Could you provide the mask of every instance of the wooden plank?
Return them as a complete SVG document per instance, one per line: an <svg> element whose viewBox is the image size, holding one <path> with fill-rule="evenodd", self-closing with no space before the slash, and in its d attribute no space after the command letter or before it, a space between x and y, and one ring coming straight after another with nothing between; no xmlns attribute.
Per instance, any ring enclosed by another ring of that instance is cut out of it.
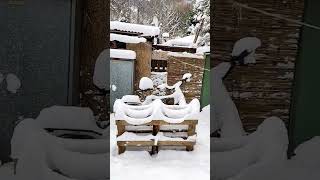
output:
<svg viewBox="0 0 320 180"><path fill-rule="evenodd" d="M163 120L154 120L150 122L149 123L141 124L141 126L145 126L149 125L153 126L154 125L161 125L159 126L164 125L196 125L198 124L198 120L186 120L180 123L169 123ZM116 124L117 126L121 125L128 126L133 126L135 125L131 124L124 120L116 120Z"/></svg>
<svg viewBox="0 0 320 180"><path fill-rule="evenodd" d="M160 129L160 125L153 125L153 130L152 134L155 136L156 136Z"/></svg>
<svg viewBox="0 0 320 180"><path fill-rule="evenodd" d="M189 124L188 131L188 136L192 136L196 134L195 129L196 131L196 126L193 124Z"/></svg>
<svg viewBox="0 0 320 180"><path fill-rule="evenodd" d="M158 50L168 51L175 52L185 52L192 53L196 53L196 48L180 47L165 46L163 45L153 45L152 47Z"/></svg>
<svg viewBox="0 0 320 180"><path fill-rule="evenodd" d="M135 90L138 90L139 88L139 83L141 78L144 77L150 77L151 75L151 66L152 50L152 46L151 46L147 43L139 43L137 44L127 44L127 48L128 50L132 50L136 52L135 71L135 83L134 81L135 86Z"/></svg>
<svg viewBox="0 0 320 180"><path fill-rule="evenodd" d="M154 141L152 140L148 140L150 141L117 141L117 145L120 146L152 146L154 145Z"/></svg>
<svg viewBox="0 0 320 180"><path fill-rule="evenodd" d="M121 136L125 131L125 125L120 125L122 124L118 125L117 123L117 128L118 132L117 136Z"/></svg>

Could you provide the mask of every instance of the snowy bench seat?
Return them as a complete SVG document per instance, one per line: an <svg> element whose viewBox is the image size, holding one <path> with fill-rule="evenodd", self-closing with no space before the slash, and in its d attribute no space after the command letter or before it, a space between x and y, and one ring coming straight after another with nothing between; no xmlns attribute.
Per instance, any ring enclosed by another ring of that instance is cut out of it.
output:
<svg viewBox="0 0 320 180"><path fill-rule="evenodd" d="M144 126L152 126L152 131L154 136L156 134L162 129L161 126L165 126L166 128L164 129L169 130L170 128L168 127L172 126L174 130L176 126L180 126L184 125L188 126L187 132L188 136L192 136L197 133L195 131L197 123L198 125L198 120L184 120L183 122L179 123L170 123L163 120L152 120L151 122L140 125L139 126L131 124L124 120L116 120L116 123L118 132L117 136L119 136L126 132L126 126L137 126L135 127Z"/></svg>

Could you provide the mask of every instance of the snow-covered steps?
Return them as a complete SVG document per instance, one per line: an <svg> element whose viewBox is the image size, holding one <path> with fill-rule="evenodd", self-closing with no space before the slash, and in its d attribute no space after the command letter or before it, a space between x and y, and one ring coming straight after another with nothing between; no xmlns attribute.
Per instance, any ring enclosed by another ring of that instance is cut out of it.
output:
<svg viewBox="0 0 320 180"><path fill-rule="evenodd" d="M151 154L155 154L159 151L159 147L185 147L185 150L192 151L194 146L196 143L196 125L198 124L198 120L185 120L180 123L169 123L163 120L152 120L151 122L140 125L135 125L131 124L124 120L116 120L116 124L118 132L117 137L118 154L124 153L128 147L151 147ZM177 127L184 127L186 132L176 131ZM136 131L132 132L132 127L138 130L144 129L143 133ZM130 126L131 128L125 128Z"/></svg>

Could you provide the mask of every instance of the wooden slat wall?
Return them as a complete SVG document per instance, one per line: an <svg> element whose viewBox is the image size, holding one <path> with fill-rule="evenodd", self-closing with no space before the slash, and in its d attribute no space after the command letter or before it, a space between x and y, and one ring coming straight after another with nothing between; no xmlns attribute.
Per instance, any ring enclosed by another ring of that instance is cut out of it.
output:
<svg viewBox="0 0 320 180"><path fill-rule="evenodd" d="M213 63L210 63L214 66L223 61L229 61L233 46L236 41L244 37L250 36L254 36L258 38L262 41L262 47L259 48L256 53L257 64L245 67L238 67L233 70L229 76L225 79L225 83L233 98L238 108L246 130L253 130L267 117L274 116L278 116L286 122L289 120L289 111L295 59L297 54L300 26L283 20L279 20L250 10L233 6L233 1L227 0L214 0L214 10L213 14L214 20L212 32L213 38ZM301 20L303 13L303 0L288 0L284 1L274 0L238 0L238 2L272 13L280 14L293 19Z"/></svg>

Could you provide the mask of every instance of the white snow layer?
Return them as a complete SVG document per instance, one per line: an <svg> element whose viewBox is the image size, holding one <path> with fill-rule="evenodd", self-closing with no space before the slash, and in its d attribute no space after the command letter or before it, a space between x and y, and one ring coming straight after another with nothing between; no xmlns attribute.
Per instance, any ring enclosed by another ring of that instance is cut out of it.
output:
<svg viewBox="0 0 320 180"><path fill-rule="evenodd" d="M183 80L187 80L187 82L190 82L192 75L191 73L185 73L182 78Z"/></svg>
<svg viewBox="0 0 320 180"><path fill-rule="evenodd" d="M203 59L205 58L201 55L194 54L185 52L181 53L175 52L170 52L169 51L168 56L179 57L190 58L199 59Z"/></svg>
<svg viewBox="0 0 320 180"><path fill-rule="evenodd" d="M199 100L195 99L188 104L179 107L179 109L173 109L174 106L165 105L160 99L156 99L151 103L147 105L137 106L133 106L125 104L122 100L118 99L114 104L115 118L117 120L125 120L129 123L133 125L140 125L151 122L153 120L158 120L160 119L170 123L180 123L187 119L194 119L197 114L199 113L200 109L200 104Z"/></svg>
<svg viewBox="0 0 320 180"><path fill-rule="evenodd" d="M139 88L140 90L144 90L153 89L153 82L150 78L146 77L142 77L140 80L139 84Z"/></svg>
<svg viewBox="0 0 320 180"><path fill-rule="evenodd" d="M14 131L12 141L11 139L12 158L18 159L17 168L17 173L14 177L19 180L32 179L59 180L64 180L81 179L85 180L98 179L106 179L108 174L107 161L108 143L109 143L107 139L81 140L65 139L59 138L49 134L40 126L38 122L32 119L25 119L17 125ZM53 170L58 170L63 174L71 178L69 178L62 176Z"/></svg>
<svg viewBox="0 0 320 180"><path fill-rule="evenodd" d="M21 82L19 78L14 74L13 73L9 73L6 78L7 86L7 90L12 93L16 93L17 91L21 86Z"/></svg>
<svg viewBox="0 0 320 180"><path fill-rule="evenodd" d="M146 39L141 37L136 37L132 36L122 35L111 33L110 36L110 41L117 41L125 43L141 43L146 42Z"/></svg>
<svg viewBox="0 0 320 180"><path fill-rule="evenodd" d="M238 137L244 135L244 132L238 111L228 92L223 83L222 79L229 70L231 66L230 63L221 63L217 66L211 70L211 76L213 87L213 118L212 123L213 121L213 126L212 132L217 131L215 130L221 129L221 135L223 138L230 137Z"/></svg>
<svg viewBox="0 0 320 180"><path fill-rule="evenodd" d="M91 130L97 132L101 132L101 129L96 125L93 113L91 109L87 108L78 107L66 106L51 106L53 107L46 108L42 110L36 120L41 126L43 128L65 129L89 130Z"/></svg>
<svg viewBox="0 0 320 180"><path fill-rule="evenodd" d="M107 89L108 87L109 76L108 64L107 64L110 57L108 48L106 49L101 52L96 61L93 78L93 83L98 87L101 89Z"/></svg>
<svg viewBox="0 0 320 180"><path fill-rule="evenodd" d="M290 160L286 160L281 162L275 160L273 161L277 163L261 163L257 165L248 168L243 171L236 176L229 180L249 180L253 179L264 180L284 180L282 179L299 180L305 179L312 180L320 180L320 173L319 168L320 160L318 155L319 151L320 144L319 137L314 137L314 138L300 145L295 151L298 154Z"/></svg>
<svg viewBox="0 0 320 180"><path fill-rule="evenodd" d="M287 131L285 125L282 120L276 117L272 117L267 119L258 127L257 131L247 136L248 139L243 141L238 147L234 145L234 149L221 151L217 152L213 152L212 159L213 157L213 175L213 179L226 179L237 175L245 172L256 167L267 164L274 165L280 164L286 161L287 157L287 153L288 141ZM211 146L215 146L215 141L213 141Z"/></svg>
<svg viewBox="0 0 320 180"><path fill-rule="evenodd" d="M193 42L195 38L195 35L191 35L191 36L182 37L178 37L174 39L169 40L162 45L168 46L179 47L193 47L196 45ZM200 39L199 37L198 40Z"/></svg>
<svg viewBox="0 0 320 180"><path fill-rule="evenodd" d="M111 21L110 24L110 29L113 30L118 30L122 31L135 32L142 33L142 36L158 36L160 33L160 29L159 27L143 25L139 24L135 24L122 22L116 21Z"/></svg>
<svg viewBox="0 0 320 180"><path fill-rule="evenodd" d="M197 141L193 151L189 152L183 151L161 150L159 152L156 156L151 157L147 151L127 151L119 156L117 152L116 137L117 131L115 123L115 118L114 114L111 114L110 131L111 145L110 164L112 164L110 174L112 180L117 180L130 179L134 180L149 179L157 180L172 179L195 180L195 179L208 180L210 179L210 128L210 106L206 106L196 118L200 120L197 126ZM143 171L143 175L138 173Z"/></svg>
<svg viewBox="0 0 320 180"><path fill-rule="evenodd" d="M110 57L112 58L123 59L127 59L132 60L136 59L136 54L135 52L131 50L115 49L110 49Z"/></svg>
<svg viewBox="0 0 320 180"><path fill-rule="evenodd" d="M111 87L112 91L116 91L117 90L117 86L115 85L111 85Z"/></svg>
<svg viewBox="0 0 320 180"><path fill-rule="evenodd" d="M255 50L259 47L261 46L261 40L255 37L246 37L237 41L234 46L232 53L232 56L237 56L239 55L244 51L246 50L251 53L246 57L244 59L244 63L247 64L252 63L256 63L255 54Z"/></svg>
<svg viewBox="0 0 320 180"><path fill-rule="evenodd" d="M200 54L209 53L210 51L210 46L200 46L202 47L198 47L196 53L196 54Z"/></svg>

